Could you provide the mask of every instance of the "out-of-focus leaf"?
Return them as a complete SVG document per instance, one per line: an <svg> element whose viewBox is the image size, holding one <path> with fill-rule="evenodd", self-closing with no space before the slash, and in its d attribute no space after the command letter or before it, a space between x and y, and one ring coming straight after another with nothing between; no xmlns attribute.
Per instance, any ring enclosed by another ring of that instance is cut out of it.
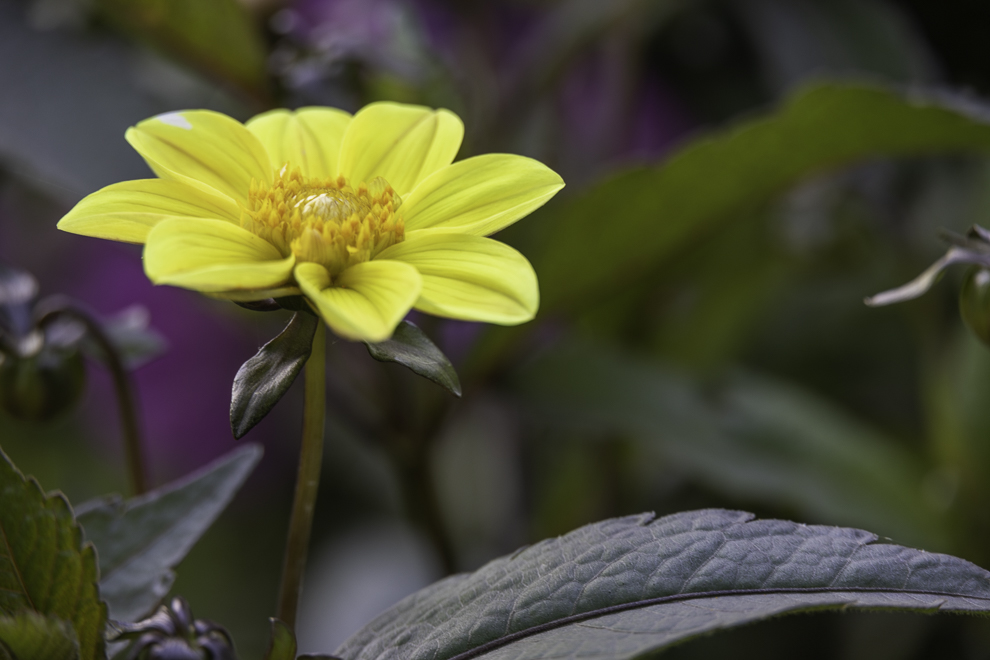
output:
<svg viewBox="0 0 990 660"><path fill-rule="evenodd" d="M492 660L589 657L618 660L660 650L699 635L787 613L824 609L874 608L928 611L990 612L990 572L958 558L878 542L877 535L856 529L806 525L778 520L754 520L750 513L707 509L657 518L652 513L603 521L493 561L472 574L451 577L406 598L350 638L335 654L346 660L465 660L476 657Z"/></svg>
<svg viewBox="0 0 990 660"><path fill-rule="evenodd" d="M952 152L985 152L990 150L990 125L986 109L943 95L902 94L876 86L828 83L802 88L772 115L746 121L691 143L659 166L636 169L614 177L570 201L548 205L544 218L557 224L543 250L533 253L534 266L540 275L544 310L567 304L586 304L589 296L599 295L643 273L702 235L757 208L782 191L809 176L867 159Z"/></svg>
<svg viewBox="0 0 990 660"><path fill-rule="evenodd" d="M439 385L455 396L460 397L462 393L458 375L446 355L412 322L404 320L398 326L390 339L377 343L366 343L370 355L376 360L384 362L393 362L403 365L415 373Z"/></svg>
<svg viewBox="0 0 990 660"><path fill-rule="evenodd" d="M126 501L111 498L80 506L78 517L87 537L98 548L101 574L100 593L109 606L111 618L126 622L136 621L151 612L168 592L175 578L173 570L229 503L261 457L262 451L259 445L248 445L234 451L180 480Z"/></svg>
<svg viewBox="0 0 990 660"><path fill-rule="evenodd" d="M164 353L167 348L166 339L150 326L150 314L144 306L134 305L123 310L110 317L103 319L103 328L119 352L127 367L133 370L143 365ZM102 355L98 350L94 353Z"/></svg>
<svg viewBox="0 0 990 660"><path fill-rule="evenodd" d="M25 178L48 193L70 204L99 188L119 181L149 176L147 166L122 137L128 126L148 117L178 107L207 107L239 115L245 110L217 86L189 76L176 83L174 72L161 73L162 65L105 32L78 33L37 29L27 23L24 2L0 2L0 89L0 166Z"/></svg>
<svg viewBox="0 0 990 660"><path fill-rule="evenodd" d="M0 618L0 660L79 660L80 654L78 642L72 626L64 620L44 616L32 611L25 611L13 616Z"/></svg>
<svg viewBox="0 0 990 660"><path fill-rule="evenodd" d="M733 223L718 235L671 261L660 275L669 303L658 320L653 322L652 340L659 354L681 366L703 369L728 361L743 346L773 300L790 281L788 276L794 273L794 259L786 256L779 247L779 238L772 236L774 223L767 222L766 212ZM643 323L642 315L633 314L634 322Z"/></svg>
<svg viewBox="0 0 990 660"><path fill-rule="evenodd" d="M245 362L238 371L233 382L230 415L231 428L235 438L239 439L264 418L288 390L310 356L315 333L320 320L312 314L305 312L296 312L281 333L262 347L257 354Z"/></svg>
<svg viewBox="0 0 990 660"><path fill-rule="evenodd" d="M688 378L638 359L591 344L562 347L545 355L517 374L517 383L533 413L543 423L574 430L631 434L652 460L642 461L643 479L652 479L652 464L673 464L713 488L738 496L791 506L806 516L823 521L870 526L885 535L909 543L944 549L949 544L939 514L923 496L923 469L913 456L875 431L808 394L768 379L737 375L715 390L703 389Z"/></svg>
<svg viewBox="0 0 990 660"><path fill-rule="evenodd" d="M290 628L283 622L274 618L270 618L271 630L271 636L268 649L264 660L295 660L297 647L295 636Z"/></svg>
<svg viewBox="0 0 990 660"><path fill-rule="evenodd" d="M266 49L259 30L243 3L232 0L144 0L137 2L130 0L97 0L96 6L103 18L124 32L208 74L231 83L257 96L264 96L267 92Z"/></svg>
<svg viewBox="0 0 990 660"><path fill-rule="evenodd" d="M986 502L990 494L990 484L985 477L990 467L990 445L986 440L990 431L990 406L986 405L990 397L990 353L970 332L960 329L937 368L925 392L928 397L927 408L931 410L931 421L933 445L944 474L942 487L948 504L960 505L985 525L990 526ZM974 549L980 553L988 553L984 547Z"/></svg>
<svg viewBox="0 0 990 660"><path fill-rule="evenodd" d="M924 38L896 5L876 0L752 0L732 6L752 36L749 41L761 57L764 76L778 90L785 90L812 75L827 72L832 75L853 75L871 73L884 79L905 83L932 80L935 70L933 59Z"/></svg>
<svg viewBox="0 0 990 660"><path fill-rule="evenodd" d="M0 660L79 660L80 654L78 642L72 626L64 620L43 616L29 609L14 616L0 616Z"/></svg>
<svg viewBox="0 0 990 660"><path fill-rule="evenodd" d="M24 477L0 450L0 536L4 541L0 546L0 616L15 617L24 612L34 612L44 618L55 618L70 622L77 638L81 660L94 660L105 657L103 634L107 616L106 606L101 602L97 587L98 573L96 557L92 546L83 543L82 532L67 501L60 494L46 496L36 481Z"/></svg>

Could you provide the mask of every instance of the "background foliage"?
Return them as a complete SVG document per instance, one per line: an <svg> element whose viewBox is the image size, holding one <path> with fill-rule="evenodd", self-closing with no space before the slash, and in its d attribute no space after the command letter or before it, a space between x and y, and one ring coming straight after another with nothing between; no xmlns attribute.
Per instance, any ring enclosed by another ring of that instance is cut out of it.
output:
<svg viewBox="0 0 990 660"><path fill-rule="evenodd" d="M413 320L450 356L461 378L461 400L398 366L377 364L362 346L337 341L330 349L330 413L325 473L300 629L300 651L331 649L387 605L450 571L470 569L517 547L610 516L717 506L809 522L863 527L908 545L949 552L989 567L990 353L962 328L954 301L962 273L952 272L925 298L895 308L866 309L862 298L910 279L941 253L937 229L963 230L990 211L990 124L982 96L990 93L990 58L984 46L990 10L962 0L558 0L279 0L225 1L0 0L0 261L35 272L46 293L68 292L107 314L143 304L170 350L136 372L157 485L190 471L235 446L227 422L230 386L239 366L289 321L146 283L137 249L59 234L53 225L82 195L118 180L148 175L122 138L125 128L155 112L205 106L245 119L271 106L334 105L351 110L378 98L449 107L464 118L468 133L461 156L503 150L538 157L563 175L569 187L548 206L499 236L530 256L542 281L543 305L538 321L519 328L491 328L418 316ZM199 615L228 624L244 658L260 657L267 641L298 435L299 393L293 390L246 438L266 444L266 457L228 513L180 566L176 586ZM790 657L798 640L817 639L808 658L985 657L990 629L984 620L887 614L832 614L774 621L678 647L669 657ZM0 419L0 443L18 467L78 502L124 487L110 390L97 366L82 406L50 427Z"/></svg>

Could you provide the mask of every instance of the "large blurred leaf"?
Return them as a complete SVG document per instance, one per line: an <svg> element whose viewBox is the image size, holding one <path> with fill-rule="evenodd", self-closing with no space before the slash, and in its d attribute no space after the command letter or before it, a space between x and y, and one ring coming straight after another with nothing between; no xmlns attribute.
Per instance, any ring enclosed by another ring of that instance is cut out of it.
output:
<svg viewBox="0 0 990 660"><path fill-rule="evenodd" d="M832 74L852 75L868 73L899 82L914 82L932 80L934 71L933 59L915 21L910 20L895 4L876 0L749 0L732 6L751 35L750 42L761 58L764 79L772 83L775 89L786 89L813 75L826 71Z"/></svg>
<svg viewBox="0 0 990 660"><path fill-rule="evenodd" d="M930 424L931 441L939 466L931 485L935 494L942 499L955 524L965 530L966 555L984 561L990 559L990 511L987 506L990 488L986 477L990 468L990 406L990 352L967 329L959 327L956 335L930 371L932 377L925 382Z"/></svg>
<svg viewBox="0 0 990 660"><path fill-rule="evenodd" d="M642 273L704 233L718 230L720 224L744 216L793 184L813 174L872 158L969 151L990 152L990 130L985 109L942 95L903 94L869 85L828 83L801 88L774 114L750 120L690 143L660 166L643 168L620 174L570 201L554 204L545 212L555 224L543 251L533 255L534 266L540 275L544 308L586 302L589 295L599 295Z"/></svg>
<svg viewBox="0 0 990 660"><path fill-rule="evenodd" d="M803 516L829 522L867 526L903 542L944 549L949 543L937 510L923 497L921 464L900 446L828 404L793 387L762 378L737 374L715 389L702 387L688 378L648 362L588 343L553 350L517 374L519 386L539 423L585 432L624 433L636 437L649 460L640 462L643 480L655 479L655 466L669 464L728 494L796 508Z"/></svg>
<svg viewBox="0 0 990 660"><path fill-rule="evenodd" d="M105 657L103 635L107 614L97 589L98 574L96 557L91 545L83 544L82 533L65 498L59 494L46 497L36 481L24 477L0 450L0 540L0 616L15 617L25 612L34 612L45 618L55 618L70 621L78 641L81 660L94 660Z"/></svg>
<svg viewBox="0 0 990 660"><path fill-rule="evenodd" d="M767 222L767 213L758 213L727 226L719 235L670 261L659 276L670 303L664 306L662 314L652 325L652 341L659 354L681 365L702 369L725 362L744 346L771 303L784 287L794 281L795 260L783 254L778 237L774 236L775 223ZM645 323L642 314L625 315L639 324Z"/></svg>
<svg viewBox="0 0 990 660"><path fill-rule="evenodd" d="M961 559L878 542L876 535L856 529L805 525L777 520L754 520L751 514L718 509L676 514L657 519L650 513L593 524L493 561L472 574L453 576L405 599L355 634L335 654L346 660L462 660L480 656L487 660L590 657L617 660L657 651L691 637L785 613L832 608L874 608L931 611L990 612L990 573Z"/></svg>
<svg viewBox="0 0 990 660"><path fill-rule="evenodd" d="M126 33L184 62L221 80L227 81L257 96L264 96L267 90L266 49L259 30L243 3L232 0L96 0L101 16Z"/></svg>
<svg viewBox="0 0 990 660"><path fill-rule="evenodd" d="M175 71L163 71L161 62L137 51L106 31L81 33L63 30L38 30L27 22L27 2L0 1L0 91L0 165L30 179L33 184L69 203L102 187L119 181L150 176L146 165L122 137L128 126L155 114L181 107L207 107L235 114L245 113L224 90L188 75L177 81ZM126 3L133 7L143 6L142 2Z"/></svg>
<svg viewBox="0 0 990 660"><path fill-rule="evenodd" d="M0 617L0 660L78 660L80 656L79 647L73 627L63 620L43 616L35 612L28 610L11 617Z"/></svg>
<svg viewBox="0 0 990 660"><path fill-rule="evenodd" d="M78 519L85 529L86 537L98 548L101 574L100 593L108 604L112 619L128 622L136 621L154 609L168 592L175 578L173 570L231 501L261 456L262 451L259 445L248 445L232 452L182 479L130 500L109 499L80 507Z"/></svg>

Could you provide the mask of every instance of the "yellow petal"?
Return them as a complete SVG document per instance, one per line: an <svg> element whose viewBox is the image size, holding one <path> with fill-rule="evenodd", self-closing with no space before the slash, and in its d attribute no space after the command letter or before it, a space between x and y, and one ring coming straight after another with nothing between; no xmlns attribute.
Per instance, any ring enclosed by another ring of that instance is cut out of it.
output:
<svg viewBox="0 0 990 660"><path fill-rule="evenodd" d="M346 339L373 342L384 341L390 337L396 326L411 308L420 293L421 279L414 268L404 263L374 260L357 264L344 271L331 286L330 276L323 266L313 263L301 263L296 266L295 277L306 297L315 304L321 316L334 333Z"/></svg>
<svg viewBox="0 0 990 660"><path fill-rule="evenodd" d="M506 227L544 204L565 185L561 177L540 162L521 156L505 154L489 154L466 159L441 169L424 180L404 199L403 212L407 229L411 230L434 227L455 229L467 234L488 235Z"/></svg>
<svg viewBox="0 0 990 660"><path fill-rule="evenodd" d="M58 228L67 232L94 237L133 243L144 243L151 228L166 217L179 216L222 219L234 222L239 222L240 210L229 197L174 181L159 179L144 179L113 184L87 196L59 221Z"/></svg>
<svg viewBox="0 0 990 660"><path fill-rule="evenodd" d="M261 142L267 150L273 167L277 169L287 163L300 167L304 175L314 177L335 177L338 173L339 152L345 131L351 120L350 114L336 108L302 108L294 112L282 109L270 111L248 120L246 126Z"/></svg>
<svg viewBox="0 0 990 660"><path fill-rule="evenodd" d="M420 230L408 233L406 240L382 251L377 258L401 261L414 266L422 277L422 290L415 307L424 312L457 319L512 325L531 320L539 307L539 293L536 275L531 265L517 250L492 239L437 230Z"/></svg>
<svg viewBox="0 0 990 660"><path fill-rule="evenodd" d="M340 173L355 183L369 182L378 176L383 176L401 197L409 192L421 181L437 170L451 163L459 150L464 130L462 122L456 115L446 110L433 110L420 106L382 102L368 105L356 113L346 132L341 149Z"/></svg>
<svg viewBox="0 0 990 660"><path fill-rule="evenodd" d="M161 221L149 232L144 254L144 265L147 276L156 284L169 284L205 292L256 291L277 288L290 283L294 256L284 258L276 248L263 239L232 223L219 220L172 218Z"/></svg>
<svg viewBox="0 0 990 660"><path fill-rule="evenodd" d="M181 181L194 186L209 186L239 201L246 201L251 179L268 184L272 179L272 167L265 149L255 136L239 122L220 113L204 110L191 110L164 114L141 122L127 131L125 137L159 177Z"/></svg>

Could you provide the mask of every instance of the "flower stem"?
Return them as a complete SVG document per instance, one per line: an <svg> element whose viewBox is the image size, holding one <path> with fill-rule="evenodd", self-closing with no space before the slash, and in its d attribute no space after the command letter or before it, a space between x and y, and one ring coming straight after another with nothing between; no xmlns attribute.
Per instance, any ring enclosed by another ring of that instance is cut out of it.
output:
<svg viewBox="0 0 990 660"><path fill-rule="evenodd" d="M321 321L317 328L311 353L305 368L305 392L302 442L297 480L291 515L277 611L277 617L294 631L301 587L310 537L322 463L326 405L325 389L326 327Z"/></svg>
<svg viewBox="0 0 990 660"><path fill-rule="evenodd" d="M83 308L59 296L53 296L40 302L36 310L38 317L37 326L43 327L60 316L70 318L82 323L85 327L87 334L99 347L104 357L105 364L111 375L120 414L125 457L133 494L140 495L148 490L148 480L146 475L142 441L133 384L120 352L96 318Z"/></svg>

